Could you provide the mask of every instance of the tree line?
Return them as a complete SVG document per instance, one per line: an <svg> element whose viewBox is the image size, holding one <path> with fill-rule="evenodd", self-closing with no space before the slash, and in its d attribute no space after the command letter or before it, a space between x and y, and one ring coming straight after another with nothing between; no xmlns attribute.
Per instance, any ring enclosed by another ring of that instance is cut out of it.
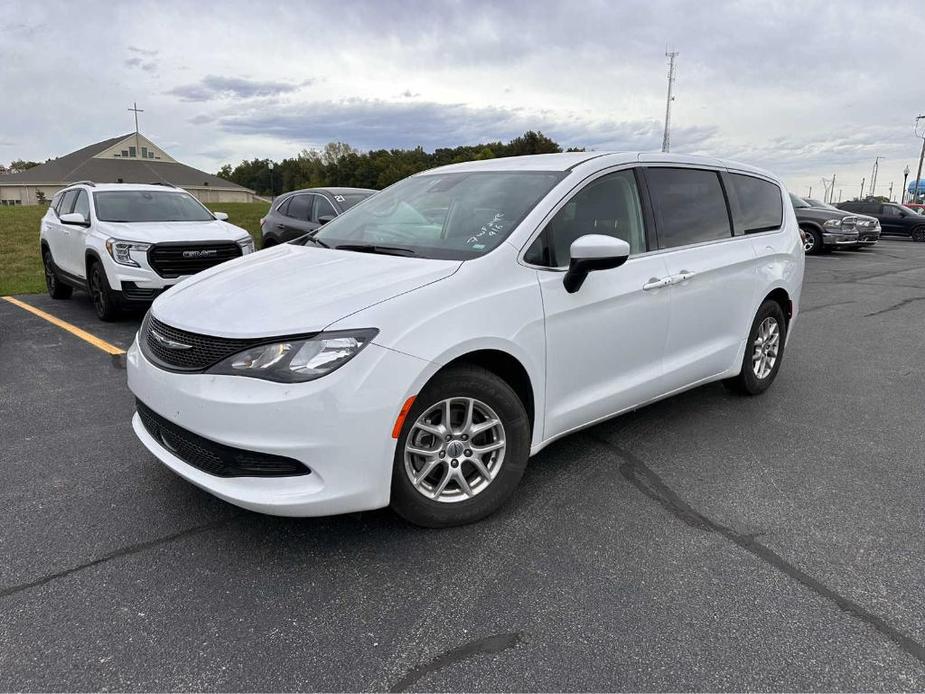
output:
<svg viewBox="0 0 925 694"><path fill-rule="evenodd" d="M419 147L412 149L382 149L363 152L341 142L327 144L322 150L304 149L297 156L277 162L267 159L255 159L242 162L236 166L227 163L218 171L217 176L253 190L258 194L271 196L302 188L333 186L342 186L381 189L417 172L443 165L479 159L487 159L531 154L558 153L564 151L560 145L540 132L530 131L506 143L497 142L437 149L430 153ZM583 148L570 148L565 151L583 151Z"/></svg>

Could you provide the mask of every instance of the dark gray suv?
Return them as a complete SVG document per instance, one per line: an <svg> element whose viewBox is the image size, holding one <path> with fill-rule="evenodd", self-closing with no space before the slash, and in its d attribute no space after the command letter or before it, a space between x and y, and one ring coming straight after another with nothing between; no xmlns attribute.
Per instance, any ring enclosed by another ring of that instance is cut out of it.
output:
<svg viewBox="0 0 925 694"><path fill-rule="evenodd" d="M339 187L335 188L313 188L294 191L280 196L274 202L269 213L261 221L262 248L267 248L299 237L316 230L329 221L376 192L371 189Z"/></svg>

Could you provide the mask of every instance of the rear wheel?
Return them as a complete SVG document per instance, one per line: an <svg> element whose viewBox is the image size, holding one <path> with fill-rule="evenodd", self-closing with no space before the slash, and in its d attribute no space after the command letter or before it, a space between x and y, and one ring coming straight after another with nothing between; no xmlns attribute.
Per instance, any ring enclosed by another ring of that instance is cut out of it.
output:
<svg viewBox="0 0 925 694"><path fill-rule="evenodd" d="M57 274L57 272L50 250L46 248L42 254L46 287L51 298L56 299L67 299L71 297L73 291L72 287L61 282Z"/></svg>
<svg viewBox="0 0 925 694"><path fill-rule="evenodd" d="M88 276L88 289L99 319L107 322L115 320L119 314L119 304L118 297L110 288L102 265L98 261L91 264Z"/></svg>
<svg viewBox="0 0 925 694"><path fill-rule="evenodd" d="M925 226L921 226L914 229L911 236L914 241L921 242L925 242Z"/></svg>
<svg viewBox="0 0 925 694"><path fill-rule="evenodd" d="M777 301L767 300L759 308L750 331L740 374L723 382L733 392L748 395L757 395L768 389L773 382L779 370L782 361L786 336L786 324L783 311Z"/></svg>
<svg viewBox="0 0 925 694"><path fill-rule="evenodd" d="M820 254L823 250L823 240L820 232L811 228L803 228L804 235L803 244L804 250L807 255L815 255Z"/></svg>
<svg viewBox="0 0 925 694"><path fill-rule="evenodd" d="M427 527L445 527L475 522L494 512L510 497L524 473L530 448L530 426L524 405L508 384L487 370L473 366L452 367L436 376L417 397L406 418L396 446L392 482L392 507L400 516L413 523Z"/></svg>

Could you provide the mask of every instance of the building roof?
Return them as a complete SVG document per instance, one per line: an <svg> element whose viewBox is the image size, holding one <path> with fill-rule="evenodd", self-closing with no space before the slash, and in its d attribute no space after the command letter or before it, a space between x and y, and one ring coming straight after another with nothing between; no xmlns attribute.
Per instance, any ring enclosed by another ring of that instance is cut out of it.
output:
<svg viewBox="0 0 925 694"><path fill-rule="evenodd" d="M101 183L115 183L121 181L127 183L142 183L167 182L180 187L208 188L254 192L244 187L219 177L180 163L154 160L100 158L96 156L135 134L130 133L93 144L20 173L0 175L0 185L60 185L79 180L89 180Z"/></svg>

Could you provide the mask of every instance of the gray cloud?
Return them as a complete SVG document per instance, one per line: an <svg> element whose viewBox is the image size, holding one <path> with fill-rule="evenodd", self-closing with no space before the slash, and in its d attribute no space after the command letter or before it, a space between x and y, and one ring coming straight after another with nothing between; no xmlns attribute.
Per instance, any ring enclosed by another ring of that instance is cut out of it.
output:
<svg viewBox="0 0 925 694"><path fill-rule="evenodd" d="M157 56L159 54L159 50L153 49L146 49L139 47L130 45L127 50L144 56L151 57Z"/></svg>
<svg viewBox="0 0 925 694"><path fill-rule="evenodd" d="M500 140L507 141L531 129L540 130L566 146L581 146L596 149L650 150L659 148L661 141L661 124L657 121L592 120L579 114L562 115L547 111L532 112L521 108L475 107L459 104L443 104L431 102L394 102L354 98L338 101L318 102L270 110L257 108L226 114L218 119L220 127L230 133L242 135L262 135L294 142L321 144L331 141L343 141L365 149L422 146L427 149ZM675 139L686 142L688 151L706 146L716 133L712 127L683 127L676 130Z"/></svg>
<svg viewBox="0 0 925 694"><path fill-rule="evenodd" d="M133 57L124 61L124 66L132 68L138 68L147 72L154 72L157 68L157 63L154 61L145 61L141 58L137 57Z"/></svg>
<svg viewBox="0 0 925 694"><path fill-rule="evenodd" d="M294 92L301 87L311 83L311 79L298 84L273 81L262 81L243 78L208 75L196 83L176 87L166 93L179 97L182 101L193 102L203 102L234 98L249 98L273 96Z"/></svg>

